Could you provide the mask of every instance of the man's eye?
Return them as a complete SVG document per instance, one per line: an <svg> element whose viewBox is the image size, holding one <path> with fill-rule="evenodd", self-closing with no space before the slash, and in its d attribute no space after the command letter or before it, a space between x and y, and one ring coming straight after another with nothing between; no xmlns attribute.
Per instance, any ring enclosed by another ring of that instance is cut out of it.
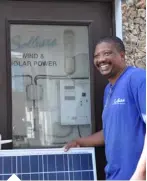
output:
<svg viewBox="0 0 147 181"><path fill-rule="evenodd" d="M94 59L98 59L99 57L99 55L95 55L94 58Z"/></svg>
<svg viewBox="0 0 147 181"><path fill-rule="evenodd" d="M111 54L110 52L105 52L106 57L107 56Z"/></svg>

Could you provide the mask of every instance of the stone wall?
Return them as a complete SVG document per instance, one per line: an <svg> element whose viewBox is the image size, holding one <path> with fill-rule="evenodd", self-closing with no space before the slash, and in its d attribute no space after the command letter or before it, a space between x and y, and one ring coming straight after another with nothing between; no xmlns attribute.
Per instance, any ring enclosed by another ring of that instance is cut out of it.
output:
<svg viewBox="0 0 147 181"><path fill-rule="evenodd" d="M128 65L134 65L138 67L145 68L146 66L146 7L145 0L123 0L122 3L122 12L123 18L122 16L123 26L123 38L126 48L126 61Z"/></svg>

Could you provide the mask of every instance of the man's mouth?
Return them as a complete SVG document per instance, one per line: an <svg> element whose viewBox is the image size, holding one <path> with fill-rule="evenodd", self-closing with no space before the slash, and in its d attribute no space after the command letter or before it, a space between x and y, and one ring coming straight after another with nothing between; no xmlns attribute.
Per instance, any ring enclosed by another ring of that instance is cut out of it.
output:
<svg viewBox="0 0 147 181"><path fill-rule="evenodd" d="M105 70L109 68L109 65L107 64L103 65L100 66L101 70Z"/></svg>
<svg viewBox="0 0 147 181"><path fill-rule="evenodd" d="M106 71L110 68L110 64L103 64L99 65L99 67L101 70L102 71Z"/></svg>

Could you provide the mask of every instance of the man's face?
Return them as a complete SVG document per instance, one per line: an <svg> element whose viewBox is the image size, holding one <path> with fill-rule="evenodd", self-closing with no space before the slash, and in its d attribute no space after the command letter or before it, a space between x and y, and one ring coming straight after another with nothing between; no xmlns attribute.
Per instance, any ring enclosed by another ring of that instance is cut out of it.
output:
<svg viewBox="0 0 147 181"><path fill-rule="evenodd" d="M114 43L103 42L99 44L96 47L94 55L94 63L96 67L100 72L101 74L105 76L109 79L110 78L115 78L119 72L123 69L125 65L124 56L125 56L123 52L119 52L116 48Z"/></svg>

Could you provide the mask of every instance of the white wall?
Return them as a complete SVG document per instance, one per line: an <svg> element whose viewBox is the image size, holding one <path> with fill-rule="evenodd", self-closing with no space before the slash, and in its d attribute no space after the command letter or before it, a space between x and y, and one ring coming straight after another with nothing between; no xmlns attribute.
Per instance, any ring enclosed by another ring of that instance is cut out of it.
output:
<svg viewBox="0 0 147 181"><path fill-rule="evenodd" d="M116 31L116 36L122 39L122 17L121 4L121 0L115 0L115 17Z"/></svg>

